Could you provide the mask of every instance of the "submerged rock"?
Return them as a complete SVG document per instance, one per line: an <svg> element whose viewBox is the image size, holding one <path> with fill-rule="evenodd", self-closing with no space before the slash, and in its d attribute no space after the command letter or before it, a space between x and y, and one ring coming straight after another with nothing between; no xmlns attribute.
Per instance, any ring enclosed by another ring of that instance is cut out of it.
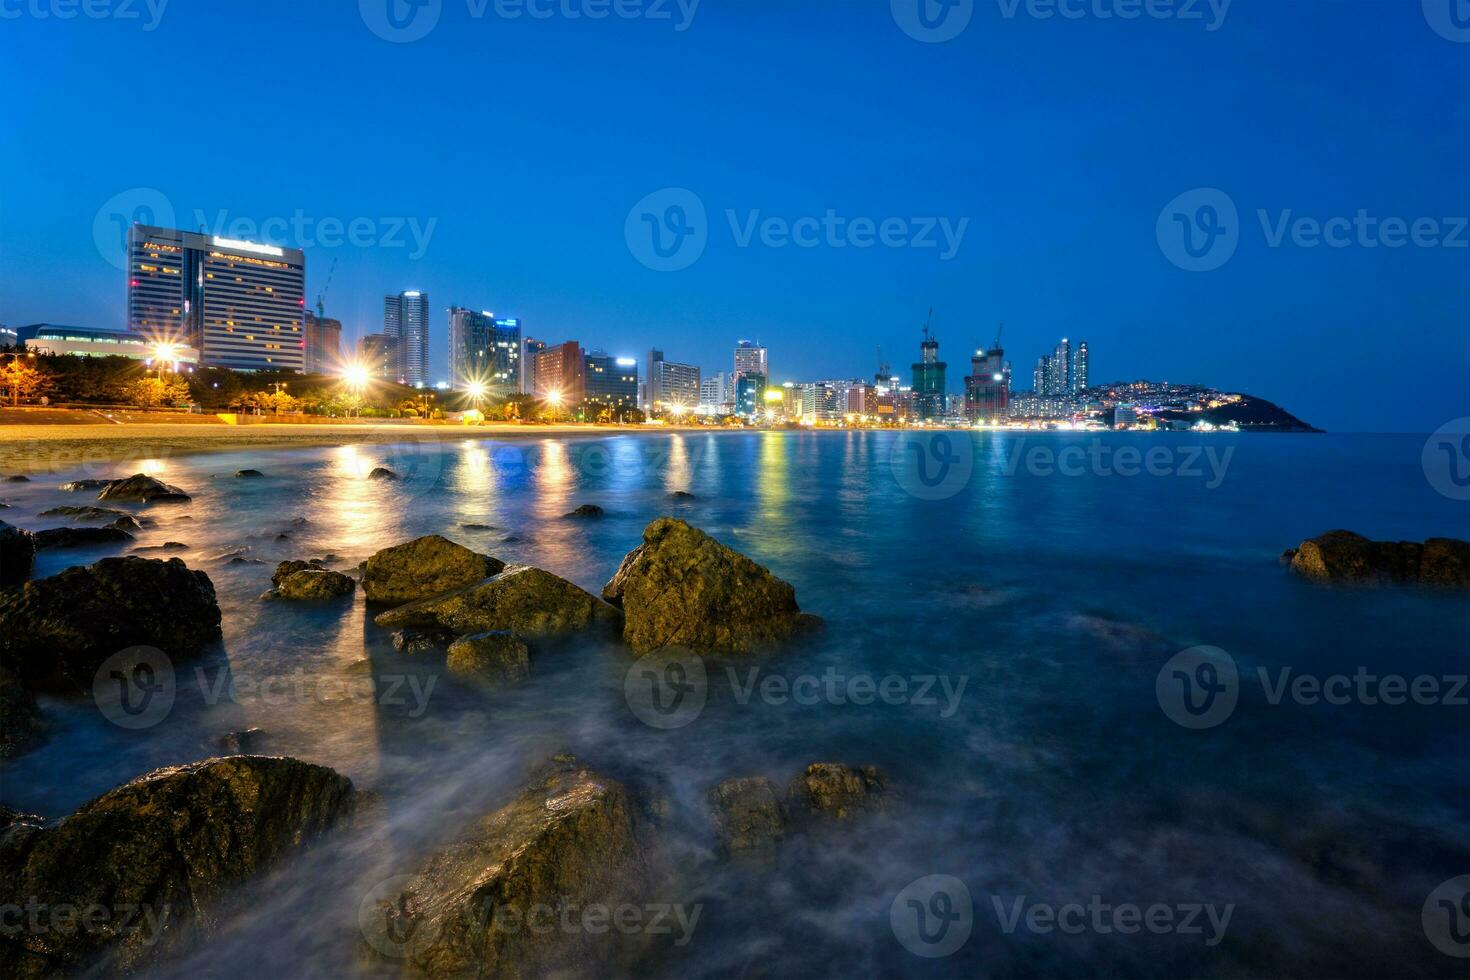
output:
<svg viewBox="0 0 1470 980"><path fill-rule="evenodd" d="M30 532L0 521L0 588L9 588L21 585L29 576L33 565L36 548L34 537Z"/></svg>
<svg viewBox="0 0 1470 980"><path fill-rule="evenodd" d="M615 624L619 617L615 609L570 582L541 569L516 565L492 578L456 592L398 607L379 615L374 622L383 627L436 627L460 634L510 630L527 637L545 637L571 633L601 624Z"/></svg>
<svg viewBox="0 0 1470 980"><path fill-rule="evenodd" d="M513 801L478 822L468 833L430 857L418 873L365 909L360 921L370 947L387 956L406 958L416 972L429 977L519 977L622 973L613 967L622 937L618 929L531 928L548 914L646 900L648 869L636 833L633 801L625 787L570 760L556 764Z"/></svg>
<svg viewBox="0 0 1470 980"><path fill-rule="evenodd" d="M11 483L25 483L30 482L30 478L23 474L15 474L6 477L4 481Z"/></svg>
<svg viewBox="0 0 1470 980"><path fill-rule="evenodd" d="M603 598L625 611L624 640L639 654L677 645L699 652L746 654L771 647L819 621L800 612L793 587L773 575L767 569L680 520L662 517L645 528L642 545L626 556L613 579L603 588Z"/></svg>
<svg viewBox="0 0 1470 980"><path fill-rule="evenodd" d="M295 572L312 569L320 569L324 567L321 561L313 559L308 561L294 560L285 561L278 563L271 579L273 587L279 587L282 581Z"/></svg>
<svg viewBox="0 0 1470 980"><path fill-rule="evenodd" d="M33 534L36 550L59 549L118 543L133 540L133 535L124 530L108 527L63 527L41 530Z"/></svg>
<svg viewBox="0 0 1470 980"><path fill-rule="evenodd" d="M165 956L180 954L208 940L219 924L215 916L236 885L278 864L352 814L354 799L351 781L329 769L286 758L230 757L150 773L102 795L51 827L21 821L0 839L0 904L26 908L28 902L51 908L106 909L114 914L92 928L23 932L0 943L0 975L75 974L90 966L109 976L145 969ZM146 914L123 918L123 908Z"/></svg>
<svg viewBox="0 0 1470 980"><path fill-rule="evenodd" d="M185 543L174 541L167 541L158 545L144 546L134 549L134 553L138 553L160 551L173 552L190 550L190 546Z"/></svg>
<svg viewBox="0 0 1470 980"><path fill-rule="evenodd" d="M69 492L79 492L102 489L114 481L103 479L82 479L61 484L59 490Z"/></svg>
<svg viewBox="0 0 1470 980"><path fill-rule="evenodd" d="M123 515L113 520L104 526L110 528L131 532L132 531L141 529L145 524L152 525L156 523L150 520L146 521L142 521L130 515Z"/></svg>
<svg viewBox="0 0 1470 980"><path fill-rule="evenodd" d="M510 631L492 631L465 636L451 643L447 651L446 666L451 673L489 684L504 684L518 682L530 676L529 648L522 638Z"/></svg>
<svg viewBox="0 0 1470 980"><path fill-rule="evenodd" d="M257 726L249 729L227 733L217 738L217 743L222 752L228 755L245 755L258 754L266 741L266 733Z"/></svg>
<svg viewBox="0 0 1470 980"><path fill-rule="evenodd" d="M31 686L89 691L96 670L112 654L136 644L157 647L170 657L185 657L220 637L221 614L210 579L204 572L190 569L179 559L158 560L130 556L104 559L92 565L73 567L49 578L26 582L21 589L0 597L0 663L13 668Z"/></svg>
<svg viewBox="0 0 1470 980"><path fill-rule="evenodd" d="M886 779L875 766L856 768L836 763L813 763L790 783L788 798L792 810L809 816L837 820L846 820L860 812L879 809L885 805Z"/></svg>
<svg viewBox="0 0 1470 980"><path fill-rule="evenodd" d="M98 496L98 500L110 500L133 501L145 503L166 502L187 502L191 500L190 496L180 489L140 473L121 480L112 481L102 488Z"/></svg>
<svg viewBox="0 0 1470 980"><path fill-rule="evenodd" d="M452 641L452 634L439 630L425 631L404 629L393 632L390 638L395 649L409 655L413 655L443 648Z"/></svg>
<svg viewBox="0 0 1470 980"><path fill-rule="evenodd" d="M723 848L731 854L771 849L785 834L786 817L774 785L765 777L729 778L716 786L709 792L709 802L719 840Z"/></svg>
<svg viewBox="0 0 1470 980"><path fill-rule="evenodd" d="M395 471L387 467L380 467L373 468L368 475L368 480L397 480L398 476Z"/></svg>
<svg viewBox="0 0 1470 980"><path fill-rule="evenodd" d="M1375 585L1382 584L1425 584L1463 588L1470 587L1470 542L1447 538L1432 538L1422 542L1378 542L1346 530L1337 530L1303 541L1290 560L1292 570L1306 578L1327 582Z"/></svg>
<svg viewBox="0 0 1470 980"><path fill-rule="evenodd" d="M362 582L365 595L371 603L400 604L429 598L477 583L504 570L504 563L493 557L475 552L439 535L430 535L374 553L365 564Z"/></svg>
<svg viewBox="0 0 1470 980"><path fill-rule="evenodd" d="M79 521L110 521L114 519L131 516L122 510L92 506L59 506L40 512L38 517L70 517Z"/></svg>
<svg viewBox="0 0 1470 980"><path fill-rule="evenodd" d="M242 469L235 472L234 477L244 479L260 478L264 476L262 472L256 469Z"/></svg>
<svg viewBox="0 0 1470 980"><path fill-rule="evenodd" d="M603 508L599 506L591 504L583 504L564 516L568 518L595 518L604 516L605 512Z"/></svg>
<svg viewBox="0 0 1470 980"><path fill-rule="evenodd" d="M10 758L21 754L43 730L44 725L31 692L14 672L0 665L0 758Z"/></svg>
<svg viewBox="0 0 1470 980"><path fill-rule="evenodd" d="M349 596L355 591L356 583L352 578L339 572L313 568L308 568L293 572L281 579L275 590L275 596L281 599L295 601L325 601Z"/></svg>

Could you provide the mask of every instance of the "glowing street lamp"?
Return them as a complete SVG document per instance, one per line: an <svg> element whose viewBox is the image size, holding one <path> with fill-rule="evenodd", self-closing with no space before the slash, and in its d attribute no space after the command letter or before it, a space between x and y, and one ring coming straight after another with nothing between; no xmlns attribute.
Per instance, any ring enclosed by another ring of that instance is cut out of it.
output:
<svg viewBox="0 0 1470 980"><path fill-rule="evenodd" d="M342 381L350 387L356 389L365 388L372 378L366 366L358 364L347 365L341 376Z"/></svg>
<svg viewBox="0 0 1470 980"><path fill-rule="evenodd" d="M179 358L179 345L169 342L160 342L153 345L152 350L152 360L158 369L160 380L166 368L177 373Z"/></svg>

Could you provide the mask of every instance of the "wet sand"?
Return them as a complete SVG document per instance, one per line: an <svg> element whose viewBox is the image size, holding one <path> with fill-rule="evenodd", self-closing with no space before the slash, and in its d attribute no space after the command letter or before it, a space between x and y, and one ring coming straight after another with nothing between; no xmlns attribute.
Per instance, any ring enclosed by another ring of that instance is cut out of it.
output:
<svg viewBox="0 0 1470 980"><path fill-rule="evenodd" d="M714 427L689 427L489 424L484 426L373 424L255 424L244 426L160 423L78 425L23 424L0 426L0 474L48 474L95 467L100 475L112 473L118 463L244 450L301 448L356 444L385 444L416 441L455 441L470 439L543 438L547 436L604 436L614 434L657 433L681 430L703 433L730 431Z"/></svg>

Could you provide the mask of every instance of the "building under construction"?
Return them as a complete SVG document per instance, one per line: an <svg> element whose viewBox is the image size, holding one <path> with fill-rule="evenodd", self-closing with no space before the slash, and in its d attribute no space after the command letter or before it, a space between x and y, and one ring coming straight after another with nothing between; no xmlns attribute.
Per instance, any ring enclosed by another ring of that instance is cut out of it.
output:
<svg viewBox="0 0 1470 980"><path fill-rule="evenodd" d="M912 365L913 381L912 385L915 413L921 421L941 420L946 414L946 364L938 359L939 342L934 338L930 324L926 323L923 329L924 340L921 344L921 361Z"/></svg>

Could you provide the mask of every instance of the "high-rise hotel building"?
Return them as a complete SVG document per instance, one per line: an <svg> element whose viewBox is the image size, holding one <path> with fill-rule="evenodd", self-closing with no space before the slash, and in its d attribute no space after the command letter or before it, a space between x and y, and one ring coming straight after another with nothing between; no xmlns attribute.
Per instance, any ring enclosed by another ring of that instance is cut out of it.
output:
<svg viewBox="0 0 1470 980"><path fill-rule="evenodd" d="M200 364L240 370L304 370L305 258L300 250L136 224L129 230L128 327L148 339L183 344L200 350Z"/></svg>
<svg viewBox="0 0 1470 980"><path fill-rule="evenodd" d="M384 334L397 338L397 347L399 362L399 381L410 386L423 387L429 383L429 299L427 294L416 291L407 291L394 296L386 296L384 306Z"/></svg>

